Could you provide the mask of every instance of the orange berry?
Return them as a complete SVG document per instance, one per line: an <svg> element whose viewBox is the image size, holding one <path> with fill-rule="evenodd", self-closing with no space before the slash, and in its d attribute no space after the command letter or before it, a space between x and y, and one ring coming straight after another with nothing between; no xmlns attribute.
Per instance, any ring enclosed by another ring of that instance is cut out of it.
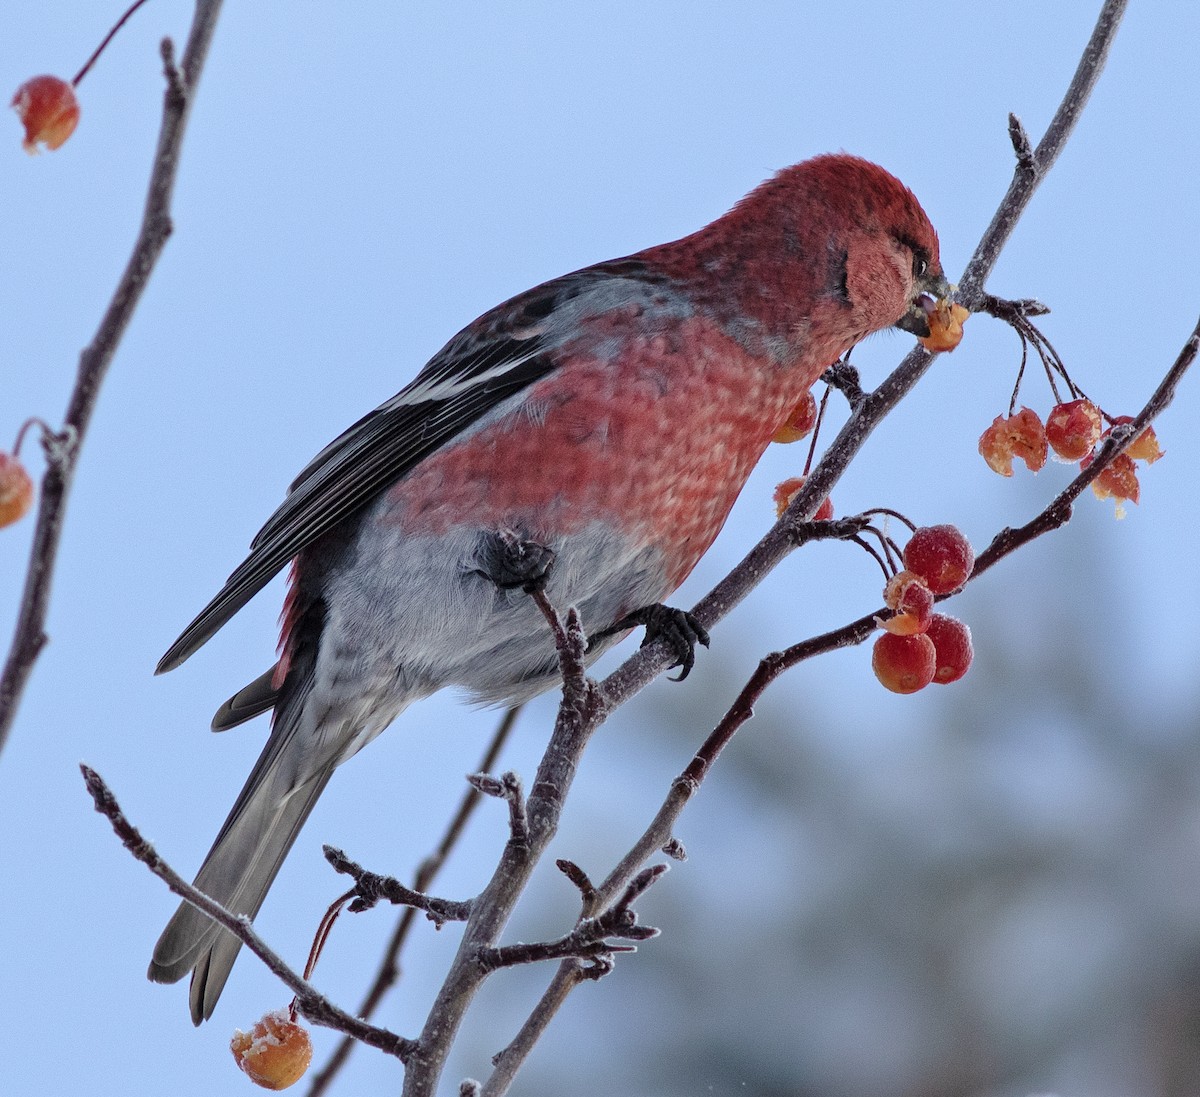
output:
<svg viewBox="0 0 1200 1097"><path fill-rule="evenodd" d="M52 150L60 147L70 136L76 127L80 116L80 109L72 85L55 76L41 75L30 79L19 87L11 104L26 129L22 147L30 154L37 154L39 142Z"/></svg>
<svg viewBox="0 0 1200 1097"><path fill-rule="evenodd" d="M903 561L906 568L920 576L934 595L947 594L960 588L970 576L974 565L974 554L970 544L962 533L953 525L944 524L916 529L904 549Z"/></svg>
<svg viewBox="0 0 1200 1097"><path fill-rule="evenodd" d="M1045 428L1047 441L1058 457L1068 461L1078 461L1091 452L1102 432L1102 421L1099 409L1087 399L1080 399L1056 405L1047 417Z"/></svg>
<svg viewBox="0 0 1200 1097"><path fill-rule="evenodd" d="M973 649L970 630L965 623L943 614L933 614L926 634L935 647L936 665L933 681L939 684L948 684L962 678L969 668L973 659Z"/></svg>
<svg viewBox="0 0 1200 1097"><path fill-rule="evenodd" d="M930 333L927 337L918 337L921 344L928 350L934 352L951 351L959 345L963 336L963 324L970 314L968 310L960 305L954 304L943 298L936 303L928 318Z"/></svg>
<svg viewBox="0 0 1200 1097"><path fill-rule="evenodd" d="M921 690L932 681L936 670L936 656L934 644L926 634L902 636L885 631L875 642L872 655L872 667L877 679L888 689L899 694L910 694Z"/></svg>
<svg viewBox="0 0 1200 1097"><path fill-rule="evenodd" d="M304 1075L312 1059L312 1046L307 1031L291 1019L290 1011L285 1008L265 1015L255 1024L250 1032L235 1031L230 1047L239 1067L259 1086L272 1090L282 1090L292 1085Z"/></svg>
<svg viewBox="0 0 1200 1097"><path fill-rule="evenodd" d="M983 432L979 442L979 451L991 469L999 474L1008 477L1012 475L1012 461L1014 457L1023 460L1030 471L1037 472L1045 465L1048 453L1048 447L1045 429L1036 413L1028 408L1023 408L1011 417L997 416L992 425Z"/></svg>
<svg viewBox="0 0 1200 1097"><path fill-rule="evenodd" d="M818 414L817 402L811 391L806 391L799 403L794 407L785 423L776 431L772 438L773 442L786 444L800 440L808 436L816 425Z"/></svg>
<svg viewBox="0 0 1200 1097"><path fill-rule="evenodd" d="M0 528L16 522L28 512L32 503L34 493L32 480L17 456L0 452Z"/></svg>
<svg viewBox="0 0 1200 1097"><path fill-rule="evenodd" d="M805 477L799 476L786 479L776 486L773 495L777 518L781 517L806 481ZM819 506L813 516L813 521L819 521L832 519L834 512L831 498L827 497Z"/></svg>

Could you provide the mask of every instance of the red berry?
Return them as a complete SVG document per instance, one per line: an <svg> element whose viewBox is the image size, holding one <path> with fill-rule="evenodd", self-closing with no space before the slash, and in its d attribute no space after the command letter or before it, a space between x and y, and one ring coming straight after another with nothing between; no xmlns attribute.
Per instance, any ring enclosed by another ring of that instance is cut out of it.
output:
<svg viewBox="0 0 1200 1097"><path fill-rule="evenodd" d="M992 470L1006 477L1012 476L1012 462L1014 457L1023 460L1030 471L1037 472L1045 465L1048 453L1048 447L1045 429L1036 413L1028 408L1022 408L1018 413L1008 418L998 416L981 437L978 450Z"/></svg>
<svg viewBox="0 0 1200 1097"><path fill-rule="evenodd" d="M0 528L18 521L31 507L33 496L33 486L31 478L17 456L0 452Z"/></svg>
<svg viewBox="0 0 1200 1097"><path fill-rule="evenodd" d="M779 443L791 443L807 437L812 431L817 422L818 412L817 402L811 391L806 391L803 397L791 412L787 420L773 435L772 441Z"/></svg>
<svg viewBox="0 0 1200 1097"><path fill-rule="evenodd" d="M933 681L940 684L946 684L956 681L965 675L973 659L973 650L970 631L966 624L954 618L941 614L933 614L926 634L934 645L936 657L936 668Z"/></svg>
<svg viewBox="0 0 1200 1097"><path fill-rule="evenodd" d="M916 529L905 548L903 556L905 567L920 576L935 595L947 594L961 587L970 576L974 563L974 554L969 542L954 525L943 524Z"/></svg>
<svg viewBox="0 0 1200 1097"><path fill-rule="evenodd" d="M885 632L875 640L872 657L872 667L877 678L887 689L900 694L910 694L921 690L933 680L936 668L936 655L933 642L924 634L903 636Z"/></svg>
<svg viewBox="0 0 1200 1097"><path fill-rule="evenodd" d="M1045 428L1047 441L1058 457L1068 461L1079 461L1091 451L1102 433L1102 422L1100 410L1087 399L1079 399L1056 405L1047 417Z"/></svg>
<svg viewBox="0 0 1200 1097"><path fill-rule="evenodd" d="M289 1010L282 1009L265 1015L249 1032L235 1031L230 1046L239 1067L259 1086L273 1090L288 1088L303 1076L311 1062L312 1046L307 1031L291 1019Z"/></svg>
<svg viewBox="0 0 1200 1097"><path fill-rule="evenodd" d="M37 153L39 142L52 150L61 146L70 136L78 123L80 110L72 85L55 76L42 75L30 79L19 87L11 104L25 128L24 149L31 154Z"/></svg>

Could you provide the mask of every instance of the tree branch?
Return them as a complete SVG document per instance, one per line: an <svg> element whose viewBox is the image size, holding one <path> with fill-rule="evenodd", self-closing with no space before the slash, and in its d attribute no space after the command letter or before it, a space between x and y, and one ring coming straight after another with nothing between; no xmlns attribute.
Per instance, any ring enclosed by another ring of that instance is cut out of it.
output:
<svg viewBox="0 0 1200 1097"><path fill-rule="evenodd" d="M176 68L172 40L164 38L161 49L166 80L162 121L141 226L131 255L93 339L81 354L76 382L68 404L62 429L54 434L71 440L48 465L41 482L40 500L20 610L10 651L0 678L0 752L7 742L22 696L37 659L48 640L45 628L53 577L69 496L83 443L105 376L172 229L170 209L184 135L221 6L221 0L197 0L181 67Z"/></svg>
<svg viewBox="0 0 1200 1097"><path fill-rule="evenodd" d="M855 391L851 415L782 518L750 552L692 611L707 629L726 615L793 549L795 523L811 518L877 425L918 382L936 357L916 346L874 392L864 395ZM1125 8L1125 0L1107 0L1102 9L1069 88L1040 143L1031 154L1019 120L1010 119L1010 134L1018 160L1012 181L992 221L977 246L960 283L957 298L970 309L985 301L983 287L1019 218L1068 139L1098 79ZM875 629L874 614L841 629L767 657L743 692L672 787L668 797L642 838L595 892L592 902L599 907L622 887L653 852L673 842L672 825L727 742L751 713L753 700L788 666L818 652L859 642ZM495 1071L482 1090L486 1097L499 1097L506 1092L528 1052L573 987L580 981L579 960L565 959L545 994L511 1045L497 1057ZM626 702L665 669L671 656L666 644L656 643L639 650L597 686L606 712ZM593 729L579 729L580 750ZM406 1094L431 1094L430 1088L405 1090ZM1102 470L1089 468L1090 475L1080 489Z"/></svg>
<svg viewBox="0 0 1200 1097"><path fill-rule="evenodd" d="M405 1061L415 1043L384 1029L367 1024L342 1010L317 991L266 944L253 928L251 921L244 916L234 914L179 876L123 814L113 794L99 774L84 764L80 768L97 811L108 819L119 839L134 857L144 864L176 894L234 935L262 961L296 996L296 1008L307 1018L317 1024L332 1028Z"/></svg>
<svg viewBox="0 0 1200 1097"><path fill-rule="evenodd" d="M607 711L595 685L582 671L586 640L575 610L568 611L565 624L541 591L531 594L547 618L556 639L564 685L563 694L550 742L541 760L525 808L525 833L510 836L491 879L476 900L454 960L424 1024L416 1049L408 1060L403 1095L433 1095L447 1056L471 1002L488 974L477 960L482 950L494 947L542 854L551 842L588 737L603 721Z"/></svg>
<svg viewBox="0 0 1200 1097"><path fill-rule="evenodd" d="M917 345L875 391L863 398L791 504L787 513L728 575L692 610L696 618L709 629L741 602L762 578L786 557L793 547L786 530L788 520L811 518L875 428L924 375L936 357ZM1066 94L1035 151L1037 170L1030 171L1019 159L1011 184L966 268L955 296L968 308L977 308L983 299L983 287L1021 215L1070 136L1102 70L1127 0L1106 1ZM618 707L644 687L666 668L670 650L660 642L638 651L598 685L609 707Z"/></svg>

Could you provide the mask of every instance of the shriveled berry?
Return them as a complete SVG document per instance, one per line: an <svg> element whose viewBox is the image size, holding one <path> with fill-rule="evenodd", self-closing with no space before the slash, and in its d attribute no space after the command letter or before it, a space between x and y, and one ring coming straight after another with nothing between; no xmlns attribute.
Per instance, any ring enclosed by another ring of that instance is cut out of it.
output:
<svg viewBox="0 0 1200 1097"><path fill-rule="evenodd" d="M1011 417L998 416L982 435L979 442L979 451L991 469L1001 475L1008 477L1012 476L1012 462L1014 458L1023 460L1030 471L1037 472L1044 466L1048 455L1048 446L1045 429L1038 415L1029 408L1023 408Z"/></svg>
<svg viewBox="0 0 1200 1097"><path fill-rule="evenodd" d="M32 480L24 466L15 455L0 452L0 528L16 522L28 512L32 503L34 493Z"/></svg>
<svg viewBox="0 0 1200 1097"><path fill-rule="evenodd" d="M1083 398L1056 405L1047 417L1045 428L1047 441L1058 457L1068 461L1078 461L1091 452L1102 432L1102 420L1100 410L1090 401Z"/></svg>
<svg viewBox="0 0 1200 1097"><path fill-rule="evenodd" d="M952 617L934 613L931 618L926 634L935 646L936 666L933 681L939 684L948 684L962 678L969 668L973 659L973 649L970 630L966 624Z"/></svg>
<svg viewBox="0 0 1200 1097"><path fill-rule="evenodd" d="M872 655L872 667L877 678L887 689L900 694L910 694L921 690L932 681L936 670L936 656L934 644L926 634L902 636L885 631L875 642Z"/></svg>
<svg viewBox="0 0 1200 1097"><path fill-rule="evenodd" d="M926 584L935 595L947 594L961 587L970 576L974 563L974 553L965 536L953 525L942 524L934 526L917 528L905 547L903 557L905 567L923 578Z"/></svg>
<svg viewBox="0 0 1200 1097"><path fill-rule="evenodd" d="M1121 519L1125 514L1123 503L1129 501L1138 504L1140 497L1140 488L1135 463L1128 453L1121 453L1092 482L1092 491L1101 500L1112 498L1116 504L1116 516ZM1085 469L1090 462L1090 456L1080 464Z"/></svg>
<svg viewBox="0 0 1200 1097"><path fill-rule="evenodd" d="M307 1031L291 1019L289 1010L285 1008L265 1015L255 1024L250 1032L235 1031L230 1047L239 1067L259 1086L272 1090L282 1090L292 1085L303 1076L311 1062L312 1046Z"/></svg>
<svg viewBox="0 0 1200 1097"><path fill-rule="evenodd" d="M23 147L30 154L37 154L39 143L52 150L59 148L70 136L76 127L81 112L71 84L55 76L42 75L30 79L20 86L15 94L11 104L25 128Z"/></svg>

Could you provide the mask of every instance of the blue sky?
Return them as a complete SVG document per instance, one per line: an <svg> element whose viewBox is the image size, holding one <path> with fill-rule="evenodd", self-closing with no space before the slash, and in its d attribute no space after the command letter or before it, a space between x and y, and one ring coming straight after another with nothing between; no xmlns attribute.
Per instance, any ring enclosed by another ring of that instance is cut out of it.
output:
<svg viewBox="0 0 1200 1097"><path fill-rule="evenodd" d="M175 200L175 232L108 378L74 489L43 655L0 769L0 876L5 892L1 1045L14 1092L237 1093L226 1038L287 998L248 957L240 961L214 1022L196 1034L187 1020L185 990L152 986L142 977L152 943L174 904L164 888L124 854L88 804L75 765L85 759L110 781L132 818L182 872L195 869L258 751L260 728L209 735L212 709L271 661L281 589L273 585L180 672L151 678L158 656L231 570L296 471L332 436L399 388L448 337L488 306L551 276L684 234L713 219L776 167L839 148L879 161L912 186L939 230L947 273L959 273L1011 175L1005 116L1014 110L1037 139L1064 91L1094 17L1085 5L959 5L953 13L879 3L833 5L680 3L387 5L226 6L195 108ZM1179 350L1199 311L1195 57L1200 7L1174 2L1132 6L1091 106L998 265L990 290L1051 303L1043 328L1087 390L1112 411L1134 413ZM162 95L157 39L185 37L189 4L156 0L137 14L81 88L82 124L62 151L27 159L13 118L0 162L0 444L7 447L25 416L60 419L78 361L126 259L138 224ZM1152 739L1159 713L1192 703L1197 656L1194 530L1196 377L1159 423L1167 458L1143 476L1143 502L1121 523L1088 497L1071 527L990 575L956 612L1000 612L1005 627L975 637L980 663L1005 664L1004 645L1099 652ZM708 722L765 650L852 619L878 603L878 576L845 548L789 560L718 632L686 687L659 682L615 721L590 752L555 855L589 849L598 873L642 825L699 738L656 741L654 726L667 705L709 675ZM981 547L1000 528L1026 519L1070 477L1063 465L1004 482L974 454L979 432L1006 407L1019 352L1015 336L993 320L972 319L964 342L877 433L834 495L839 512L890 505L923 522L955 521ZM332 841L374 867L407 873L431 846L495 719L443 696L421 704L336 777L272 893L259 925L288 956L301 957L316 916L338 887L320 865L319 842ZM801 668L779 693L845 730L823 746L833 755L897 758L971 703L972 677L947 696L890 697L873 683L864 649ZM70 76L119 12L101 7L9 0L0 41L0 87L44 71ZM802 447L772 447L718 543L676 600L691 605L733 564L771 521L770 487L799 468ZM317 981L347 1005L356 1001L389 919L342 923ZM426 933L386 1022L412 1033L455 936ZM473 1027L446 1081L483 1070L529 1006L497 996ZM502 820L494 809L475 826L442 891L469 895L497 850ZM30 531L29 523L0 532L0 628L14 618ZM505 764L531 774L554 706L545 698L528 712ZM894 333L855 352L868 381L879 379L909 345ZM347 1086L397 1088L393 1066L361 1051ZM558 933L554 919L531 912L513 934ZM66 1028L58 1051L32 1059L14 1054ZM704 871L705 851L684 825L692 860L669 877ZM1044 411L1050 396L1032 375L1025 400ZM596 990L619 1013L621 986ZM1064 591L1075 612L1050 616ZM1067 786L1045 795L1070 804Z"/></svg>

